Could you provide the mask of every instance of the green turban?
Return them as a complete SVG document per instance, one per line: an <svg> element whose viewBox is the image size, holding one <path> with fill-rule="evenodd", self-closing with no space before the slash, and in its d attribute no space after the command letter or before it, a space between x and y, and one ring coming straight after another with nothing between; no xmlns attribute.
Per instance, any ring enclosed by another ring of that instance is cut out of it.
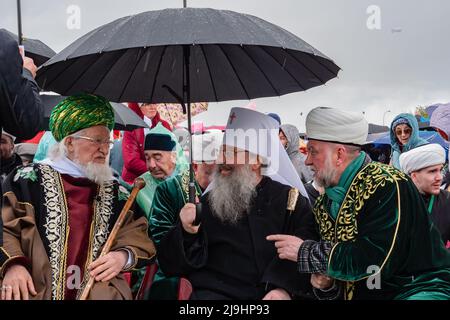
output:
<svg viewBox="0 0 450 320"><path fill-rule="evenodd" d="M68 97L60 102L57 106L53 108L50 118L49 127L55 139L59 142L67 136L80 130L98 125L103 125L112 130L114 125L114 113L111 104L103 97L90 94L79 94Z"/></svg>

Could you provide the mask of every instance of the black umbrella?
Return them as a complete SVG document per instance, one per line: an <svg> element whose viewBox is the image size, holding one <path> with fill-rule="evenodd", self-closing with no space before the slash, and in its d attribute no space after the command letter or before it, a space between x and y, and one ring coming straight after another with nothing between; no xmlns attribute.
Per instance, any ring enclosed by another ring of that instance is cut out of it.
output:
<svg viewBox="0 0 450 320"><path fill-rule="evenodd" d="M115 122L114 129L119 130L123 130L128 131L133 130L139 128L149 128L148 126L134 111L120 103L116 103L112 102L111 104L113 108L115 118ZM63 96L57 95L42 94L40 96L44 106L44 126L41 130L48 130L49 120L52 109L61 101L67 97Z"/></svg>
<svg viewBox="0 0 450 320"><path fill-rule="evenodd" d="M56 52L39 40L22 37L22 44L24 47L25 52L25 56L32 58L37 67L43 64L56 54ZM7 30L4 30L12 36L17 39L18 37L17 35Z"/></svg>
<svg viewBox="0 0 450 320"><path fill-rule="evenodd" d="M188 104L188 128L191 129L190 116L190 102L219 101L277 96L300 91L323 84L338 75L339 67L322 53L288 31L254 16L221 10L194 8L181 8L147 12L122 18L93 30L70 45L49 61L38 71L37 80L42 88L67 95L83 91L104 96L111 101L131 101L161 103L179 102ZM193 191L193 172L191 167L191 188Z"/></svg>

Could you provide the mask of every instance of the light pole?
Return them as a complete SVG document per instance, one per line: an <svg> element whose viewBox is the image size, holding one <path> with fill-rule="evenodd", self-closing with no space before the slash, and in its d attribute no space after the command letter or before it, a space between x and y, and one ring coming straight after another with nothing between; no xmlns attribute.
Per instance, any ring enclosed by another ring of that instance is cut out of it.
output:
<svg viewBox="0 0 450 320"><path fill-rule="evenodd" d="M390 110L388 110L384 112L383 117L383 127L385 124L385 115L390 112L392 111Z"/></svg>

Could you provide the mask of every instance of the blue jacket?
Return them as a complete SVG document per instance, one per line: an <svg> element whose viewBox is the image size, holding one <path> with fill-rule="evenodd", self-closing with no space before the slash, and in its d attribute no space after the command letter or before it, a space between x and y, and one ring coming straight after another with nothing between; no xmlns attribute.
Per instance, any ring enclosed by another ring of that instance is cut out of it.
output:
<svg viewBox="0 0 450 320"><path fill-rule="evenodd" d="M401 153L408 151L417 147L428 143L428 141L419 137L419 128L418 123L416 119L412 114L407 113L403 113L396 116L391 124L390 132L391 148L392 146L391 162L394 167L401 170L399 159ZM395 134L395 128L393 128L393 124L400 118L404 118L408 121L409 125L412 129L411 135L407 143L400 148L400 146Z"/></svg>

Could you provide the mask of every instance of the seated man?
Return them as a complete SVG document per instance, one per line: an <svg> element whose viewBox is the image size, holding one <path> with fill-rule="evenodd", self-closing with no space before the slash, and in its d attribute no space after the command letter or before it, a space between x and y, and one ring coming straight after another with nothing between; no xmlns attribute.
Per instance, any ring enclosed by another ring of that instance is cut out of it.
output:
<svg viewBox="0 0 450 320"><path fill-rule="evenodd" d="M145 266L156 252L152 242L147 236L147 219L130 212L116 237L110 252L99 259L100 253L128 197L128 192L113 179L107 160L111 144L110 131L114 124L114 115L111 105L102 97L83 94L66 98L54 108L50 117L50 129L58 142L44 161L14 170L5 181L4 205L2 209L4 243L0 250L0 262L2 283L1 299L38 299L55 300L76 299L83 290L90 277L95 277L95 282L90 292L89 299L132 299L131 291L121 272Z"/></svg>
<svg viewBox="0 0 450 320"><path fill-rule="evenodd" d="M169 178L178 174L188 168L188 164L185 158L182 150L173 133L168 130L158 123L155 128L151 129L145 137L144 148L144 154L148 171L139 176L145 180L146 185L139 193L136 200L139 205L146 215L148 220L150 219L150 213L152 206L153 199L157 186Z"/></svg>
<svg viewBox="0 0 450 320"><path fill-rule="evenodd" d="M450 192L445 190L440 189L441 183L443 178L442 173L442 169L445 163L446 158L444 148L438 144L430 144L421 146L404 153L400 157L400 164L403 172L409 175L416 186L425 202L427 209L432 221L440 232L443 241L447 248L450 248Z"/></svg>
<svg viewBox="0 0 450 320"><path fill-rule="evenodd" d="M176 224L181 210L188 201L189 197L189 170L186 170L172 178L167 180L159 185L155 192L149 224L149 228L153 239L157 248L162 237ZM212 176L216 166L216 160L223 134L221 133L208 133L193 136L193 164L196 182L196 186L197 196L200 197L210 183ZM154 278L149 292L144 294L147 299L176 299L179 286L179 277L166 277L160 268Z"/></svg>
<svg viewBox="0 0 450 320"><path fill-rule="evenodd" d="M212 182L207 191L201 198L202 210L200 224L195 226L196 212L195 205L189 202L183 207L174 226L160 239L158 261L163 272L168 276L180 276L188 278L194 288L190 299L289 299L291 293L300 294L308 289L309 284L298 280L295 263L278 259L276 249L264 238L271 233L286 233L300 235L307 238L316 238L313 218L308 199L300 194L298 189L279 182L296 176L296 186L303 186L278 138L278 126L275 120L261 113L247 109L233 107L223 142L223 147ZM279 173L283 170L287 177ZM304 188L300 191L306 196Z"/></svg>
<svg viewBox="0 0 450 320"><path fill-rule="evenodd" d="M145 137L144 152L148 171L139 177L144 179L146 183L145 187L141 190L137 196L136 201L139 206L144 212L147 219L149 221L156 187L171 177L175 176L188 168L188 164L185 158L182 150L173 133L168 130L159 122ZM133 292L137 292L143 279L145 273L145 269L141 269L136 272L133 282Z"/></svg>
<svg viewBox="0 0 450 320"><path fill-rule="evenodd" d="M376 162L367 162L365 153L360 150L367 138L368 124L362 115L333 108L319 107L309 113L306 120L306 132L308 136L308 156L305 164L312 166L316 179L325 189L325 193L316 200L313 211L322 238L319 242L303 238L294 245L299 249L293 254L285 255L293 246L290 242L274 239L281 258L296 261L301 273L312 274L311 280L316 296L321 299L417 299L450 299L450 254L443 246L439 233L431 223L423 201L409 177L395 168Z"/></svg>

